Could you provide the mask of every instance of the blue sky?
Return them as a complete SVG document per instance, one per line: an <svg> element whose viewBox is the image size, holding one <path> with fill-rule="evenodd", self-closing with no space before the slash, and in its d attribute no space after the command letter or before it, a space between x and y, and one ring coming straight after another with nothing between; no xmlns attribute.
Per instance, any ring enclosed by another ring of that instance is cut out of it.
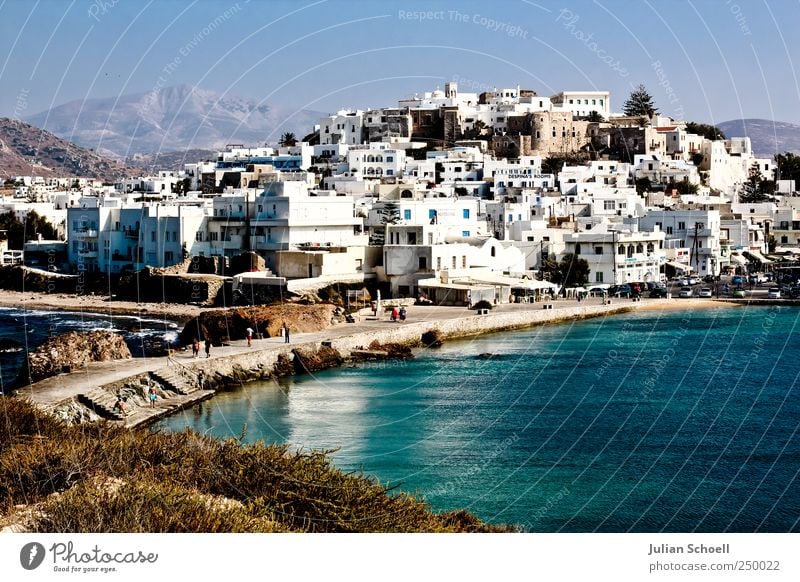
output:
<svg viewBox="0 0 800 582"><path fill-rule="evenodd" d="M718 122L741 117L759 117L800 123L800 40L796 32L800 14L800 0L582 1L547 2L543 0L469 1L411 1L321 0L317 2L237 0L157 1L109 0L0 0L0 115L22 118L70 100L143 92L162 86L189 84L220 92L327 112L346 107L392 106L401 97L432 89L456 78L463 92L519 85L547 96L561 90L600 89L611 91L612 108L618 111L633 86L643 82L663 113L687 120Z"/></svg>

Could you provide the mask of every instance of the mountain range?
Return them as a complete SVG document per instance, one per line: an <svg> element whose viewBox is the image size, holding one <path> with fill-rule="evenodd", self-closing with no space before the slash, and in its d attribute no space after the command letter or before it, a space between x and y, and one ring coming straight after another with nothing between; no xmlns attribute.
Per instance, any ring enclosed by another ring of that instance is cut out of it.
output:
<svg viewBox="0 0 800 582"><path fill-rule="evenodd" d="M221 150L228 144L260 145L266 142L276 143L283 132L293 132L298 139L311 132L325 113L279 105L261 104L252 99L221 94L187 85L181 85L111 98L96 98L72 101L26 118L28 122L84 147L92 148L99 153L121 159L137 154L147 154L194 149Z"/></svg>
<svg viewBox="0 0 800 582"><path fill-rule="evenodd" d="M71 143L37 127L15 119L0 118L0 178L5 179L15 176L28 175L47 177L66 177L77 176L112 181L133 172L118 161L108 159L94 152Z"/></svg>
<svg viewBox="0 0 800 582"><path fill-rule="evenodd" d="M791 152L800 153L800 125L784 122L761 119L739 119L724 122L715 125L728 137L750 137L753 151L757 156L771 158L777 153Z"/></svg>

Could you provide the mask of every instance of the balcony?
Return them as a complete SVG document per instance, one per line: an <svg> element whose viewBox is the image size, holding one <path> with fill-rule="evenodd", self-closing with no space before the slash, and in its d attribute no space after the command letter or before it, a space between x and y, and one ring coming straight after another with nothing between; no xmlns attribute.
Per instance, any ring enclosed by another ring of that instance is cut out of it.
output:
<svg viewBox="0 0 800 582"><path fill-rule="evenodd" d="M129 229L124 229L125 238L133 240L138 240L139 238L139 230Z"/></svg>
<svg viewBox="0 0 800 582"><path fill-rule="evenodd" d="M82 240L94 238L97 238L99 232L95 229L80 229L75 232L76 239Z"/></svg>
<svg viewBox="0 0 800 582"><path fill-rule="evenodd" d="M95 250L82 250L78 252L79 260L84 259L97 259L99 253Z"/></svg>

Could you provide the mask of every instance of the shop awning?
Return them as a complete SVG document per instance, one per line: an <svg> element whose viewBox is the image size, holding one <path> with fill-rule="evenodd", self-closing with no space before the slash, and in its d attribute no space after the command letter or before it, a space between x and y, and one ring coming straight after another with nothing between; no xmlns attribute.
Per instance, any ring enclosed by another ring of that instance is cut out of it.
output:
<svg viewBox="0 0 800 582"><path fill-rule="evenodd" d="M754 259L758 262L765 263L771 263L771 261L758 251L754 251L742 251Z"/></svg>
<svg viewBox="0 0 800 582"><path fill-rule="evenodd" d="M687 272L692 270L690 266L683 263L672 261L668 261L664 264L671 267L677 271Z"/></svg>
<svg viewBox="0 0 800 582"><path fill-rule="evenodd" d="M740 255L736 254L730 254L729 259L731 264L746 265L748 262L746 258Z"/></svg>

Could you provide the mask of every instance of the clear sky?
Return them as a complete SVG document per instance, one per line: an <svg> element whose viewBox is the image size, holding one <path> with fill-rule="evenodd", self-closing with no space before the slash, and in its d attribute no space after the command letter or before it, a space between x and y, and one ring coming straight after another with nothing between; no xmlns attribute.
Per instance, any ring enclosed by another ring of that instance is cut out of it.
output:
<svg viewBox="0 0 800 582"><path fill-rule="evenodd" d="M609 89L613 111L618 111L633 86L644 83L662 112L680 119L714 123L742 117L758 117L800 123L800 0L636 0L565 1L556 3L543 0L413 1L320 0L316 1L259 0L0 0L0 115L22 118L68 101L148 91L163 86L188 84L223 93L328 112L347 107L395 106L397 99L457 80L461 91L480 91L519 85L547 96L562 90Z"/></svg>

